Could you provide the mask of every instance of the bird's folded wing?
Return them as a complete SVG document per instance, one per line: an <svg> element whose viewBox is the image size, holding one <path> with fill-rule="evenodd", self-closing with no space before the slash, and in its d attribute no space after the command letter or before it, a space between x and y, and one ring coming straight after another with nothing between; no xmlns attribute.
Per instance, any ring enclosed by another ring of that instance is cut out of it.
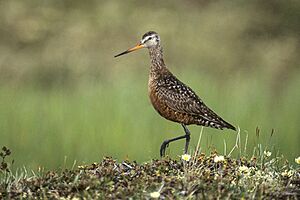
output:
<svg viewBox="0 0 300 200"><path fill-rule="evenodd" d="M214 121L219 119L219 117L203 103L203 102L195 93L192 89L185 85L177 79L170 80L170 78L166 83L157 88L157 92L158 96L162 102L163 102L169 107L175 111L192 115L202 116L201 117L207 120Z"/></svg>

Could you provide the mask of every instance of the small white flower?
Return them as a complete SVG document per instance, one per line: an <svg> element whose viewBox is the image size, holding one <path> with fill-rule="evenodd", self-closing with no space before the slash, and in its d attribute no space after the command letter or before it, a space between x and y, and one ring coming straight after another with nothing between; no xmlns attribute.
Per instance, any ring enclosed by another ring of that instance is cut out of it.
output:
<svg viewBox="0 0 300 200"><path fill-rule="evenodd" d="M242 165L244 166L241 166L240 165L239 170L241 173L245 173L246 174L250 172L250 169L246 166Z"/></svg>
<svg viewBox="0 0 300 200"><path fill-rule="evenodd" d="M270 157L272 153L272 152L264 150L266 151L263 152L266 157Z"/></svg>
<svg viewBox="0 0 300 200"><path fill-rule="evenodd" d="M217 174L215 174L214 179L214 180L218 180L219 177L221 177Z"/></svg>
<svg viewBox="0 0 300 200"><path fill-rule="evenodd" d="M295 158L295 162L298 164L300 164L300 156L297 158Z"/></svg>
<svg viewBox="0 0 300 200"><path fill-rule="evenodd" d="M188 154L183 154L181 157L181 159L185 161L189 161L191 158L192 157Z"/></svg>
<svg viewBox="0 0 300 200"><path fill-rule="evenodd" d="M153 198L155 198L156 199L160 197L160 192L156 192L158 191L150 193L150 197Z"/></svg>
<svg viewBox="0 0 300 200"><path fill-rule="evenodd" d="M225 157L221 155L222 156L216 156L214 157L214 161L215 163L222 162L226 159L223 158Z"/></svg>

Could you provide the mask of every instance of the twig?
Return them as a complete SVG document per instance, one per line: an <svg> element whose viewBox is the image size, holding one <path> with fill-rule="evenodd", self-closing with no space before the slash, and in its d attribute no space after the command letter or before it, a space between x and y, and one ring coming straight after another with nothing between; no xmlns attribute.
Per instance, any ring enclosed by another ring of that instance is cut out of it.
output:
<svg viewBox="0 0 300 200"><path fill-rule="evenodd" d="M237 135L236 140L236 142L234 146L230 152L229 151L228 157L230 157L232 152L237 148L239 147L238 144L240 140L240 128L238 127Z"/></svg>

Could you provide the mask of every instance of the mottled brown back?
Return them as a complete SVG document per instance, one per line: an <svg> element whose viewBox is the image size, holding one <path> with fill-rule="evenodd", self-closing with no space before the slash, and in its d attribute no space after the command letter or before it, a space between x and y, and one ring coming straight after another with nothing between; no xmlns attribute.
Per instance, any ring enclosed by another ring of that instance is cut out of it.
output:
<svg viewBox="0 0 300 200"><path fill-rule="evenodd" d="M150 99L154 107L160 114L162 116L169 120L181 123L186 125L193 124L205 126L220 129L227 128L235 130L235 127L234 127L220 117L205 105L203 102L195 93L191 88L187 86L174 76L167 68L160 69L160 74L153 73L153 75L149 77L149 93Z"/></svg>

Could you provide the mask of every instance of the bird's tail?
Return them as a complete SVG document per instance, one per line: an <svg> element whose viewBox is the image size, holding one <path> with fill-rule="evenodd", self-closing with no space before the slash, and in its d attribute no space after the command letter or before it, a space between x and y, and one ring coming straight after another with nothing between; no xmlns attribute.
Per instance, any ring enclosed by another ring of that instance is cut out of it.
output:
<svg viewBox="0 0 300 200"><path fill-rule="evenodd" d="M236 130L236 128L232 125L224 120L219 121L222 123L219 124L221 129L225 128L234 130L235 132Z"/></svg>
<svg viewBox="0 0 300 200"><path fill-rule="evenodd" d="M213 128L220 129L221 129L221 130L225 128L234 130L235 132L236 130L236 128L234 126L227 122L222 119L219 118L217 122L216 120L214 121L206 121L205 123L201 123L198 125L200 125Z"/></svg>
<svg viewBox="0 0 300 200"><path fill-rule="evenodd" d="M226 128L231 129L235 131L236 131L236 128L232 125L227 122L226 123Z"/></svg>

